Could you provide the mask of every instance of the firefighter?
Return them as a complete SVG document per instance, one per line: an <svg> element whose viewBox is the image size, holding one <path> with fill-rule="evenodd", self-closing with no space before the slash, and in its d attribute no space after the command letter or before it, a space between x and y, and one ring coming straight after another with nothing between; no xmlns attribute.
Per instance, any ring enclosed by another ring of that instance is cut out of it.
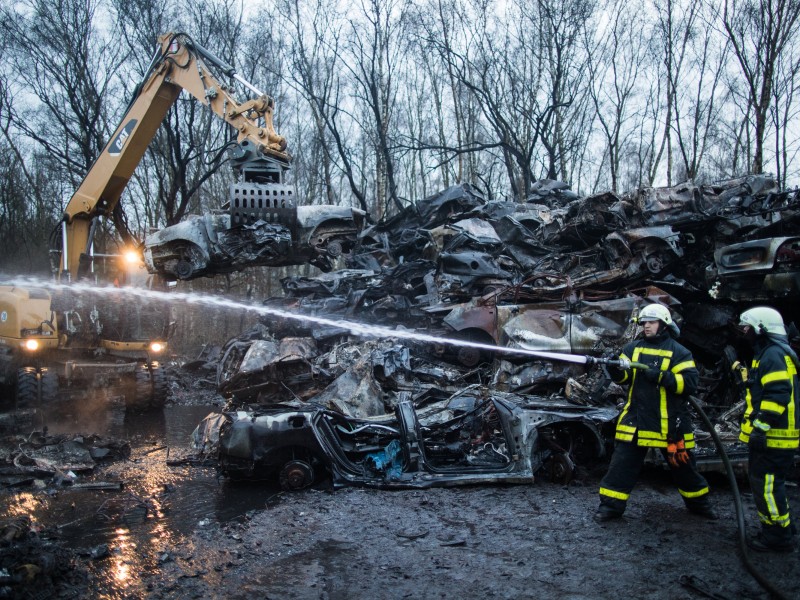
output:
<svg viewBox="0 0 800 600"><path fill-rule="evenodd" d="M796 395L798 388L798 357L789 345L783 319L778 311L769 307L755 307L742 312L739 325L745 338L752 347L754 355L746 382L746 407L741 426L740 440L749 444L749 479L761 526L760 534L748 540L748 545L755 550L764 551L791 552L794 546L789 504L785 490L785 479L793 465L794 457L800 441Z"/></svg>
<svg viewBox="0 0 800 600"><path fill-rule="evenodd" d="M659 304L652 304L644 307L639 313L637 321L643 328L643 337L626 345L620 357L621 368L609 368L609 373L616 382L629 384L627 401L617 422L615 447L608 472L600 483L600 505L594 518L599 522L621 517L640 473L649 448L658 448L667 461L674 480L688 510L706 518L715 519L716 515L708 499L709 489L707 482L697 471L694 454L690 451L695 445L687 398L697 387L699 374L690 351L676 341L680 331L672 319L669 309ZM647 369L631 369L631 361L648 365Z"/></svg>

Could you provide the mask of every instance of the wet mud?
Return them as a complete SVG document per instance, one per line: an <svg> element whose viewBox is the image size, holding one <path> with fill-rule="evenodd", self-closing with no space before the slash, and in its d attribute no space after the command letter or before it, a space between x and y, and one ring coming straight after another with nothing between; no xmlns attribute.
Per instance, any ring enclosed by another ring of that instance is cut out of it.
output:
<svg viewBox="0 0 800 600"><path fill-rule="evenodd" d="M195 531L187 548L176 552L175 560L164 567L150 589L153 597L298 598L608 598L617 597L682 598L703 597L680 582L688 582L721 598L769 598L742 566L738 556L731 493L724 479L715 482L714 503L722 518L711 522L688 513L665 473L649 472L635 492L628 513L621 521L600 525L592 519L597 500L595 476L567 487L544 482L526 486L479 487L392 492L351 489L333 492L314 490L271 497L270 507L256 512L244 523L215 524ZM752 556L753 562L791 598L798 585L797 554ZM796 506L797 487L791 489Z"/></svg>

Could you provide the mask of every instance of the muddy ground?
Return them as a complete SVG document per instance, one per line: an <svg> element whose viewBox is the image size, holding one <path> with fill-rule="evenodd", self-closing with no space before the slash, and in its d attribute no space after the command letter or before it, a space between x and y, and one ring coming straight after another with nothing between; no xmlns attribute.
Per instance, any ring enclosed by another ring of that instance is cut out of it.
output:
<svg viewBox="0 0 800 600"><path fill-rule="evenodd" d="M645 598L766 598L770 597L743 567L737 547L733 496L727 480L722 474L708 474L720 520L711 522L687 513L666 472L646 471L622 520L600 525L591 518L598 502L597 487L605 465L597 465L566 486L540 479L530 485L433 489L421 491L331 490L325 485L301 492L286 493L271 484L239 485L216 481L211 467L165 464L189 450L156 434L129 438L131 452L128 458L101 463L85 481L122 481L124 489L91 492L97 508L79 504L51 479L38 484L7 486L0 493L0 501L6 504L0 548L5 567L0 573L0 598L322 598ZM800 589L800 552L789 554L750 554L752 562L790 598ZM193 486L200 480L222 506L247 498L240 511L226 512L219 506L208 517L169 500L187 489L200 500ZM109 532L106 540L89 544L68 533L67 521ZM172 404L214 400L213 395L175 385ZM756 527L753 503L740 477L748 528ZM788 488L794 509L800 511L800 494L795 477ZM16 536L6 527L14 514L19 524ZM67 504L67 513L55 513L59 498ZM690 580L707 595L683 584ZM175 406L164 410L175 418Z"/></svg>
<svg viewBox="0 0 800 600"><path fill-rule="evenodd" d="M714 524L685 513L670 485L658 476L648 478L637 494L625 520L600 526L590 518L597 501L595 480L567 487L541 483L526 487L496 487L385 493L359 490L330 493L310 492L282 497L273 508L256 514L244 527L212 528L194 535L193 544L214 544L225 557L236 557L219 572L210 564L201 567L210 573L198 579L179 578L200 566L174 562L171 575L154 586L155 597L208 597L224 593L229 598L541 598L678 598L701 597L680 584L683 575L722 598L767 597L743 570L735 550L733 518L727 491L720 490L715 499L723 518ZM753 560L792 596L799 582L798 555L755 556Z"/></svg>

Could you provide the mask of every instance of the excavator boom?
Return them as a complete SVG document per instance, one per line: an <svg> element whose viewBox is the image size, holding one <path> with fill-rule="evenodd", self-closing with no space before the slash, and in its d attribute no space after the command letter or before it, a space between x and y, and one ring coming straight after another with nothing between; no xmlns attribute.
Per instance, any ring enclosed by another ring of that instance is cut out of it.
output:
<svg viewBox="0 0 800 600"><path fill-rule="evenodd" d="M234 73L233 68L216 57L185 34L169 33L159 37L159 46L148 71L118 127L67 205L64 213L61 247L52 249L61 254L58 271L59 275L75 279L86 275L92 235L91 221L99 216L110 216L136 168L170 108L184 89L236 130L241 160L233 165L248 176L256 176L263 180L281 183L290 161L285 139L276 133L273 123L274 101ZM234 97L229 86L220 81L217 72L232 77L258 94L257 98L240 103Z"/></svg>

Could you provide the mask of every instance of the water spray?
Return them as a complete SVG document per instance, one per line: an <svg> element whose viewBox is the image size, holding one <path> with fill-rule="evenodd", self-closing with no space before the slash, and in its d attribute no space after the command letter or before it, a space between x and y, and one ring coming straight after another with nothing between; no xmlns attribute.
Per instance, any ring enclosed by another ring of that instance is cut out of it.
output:
<svg viewBox="0 0 800 600"><path fill-rule="evenodd" d="M450 338L445 338L403 329L393 329L388 327L357 322L316 316L231 300L220 296L181 292L163 292L141 288L129 287L99 286L77 282L68 284L33 278L13 278L0 283L4 285L41 288L56 291L66 291L115 297L123 296L175 303L180 302L191 305L249 311L261 315L293 320L346 330L352 335L365 338L392 338L434 344L444 344L460 347L473 348L489 352L511 355L562 361L586 365L601 364L615 366L622 366L622 362L616 359L596 357L584 355L532 350L524 348L500 346ZM632 363L633 368L647 368L641 363Z"/></svg>

